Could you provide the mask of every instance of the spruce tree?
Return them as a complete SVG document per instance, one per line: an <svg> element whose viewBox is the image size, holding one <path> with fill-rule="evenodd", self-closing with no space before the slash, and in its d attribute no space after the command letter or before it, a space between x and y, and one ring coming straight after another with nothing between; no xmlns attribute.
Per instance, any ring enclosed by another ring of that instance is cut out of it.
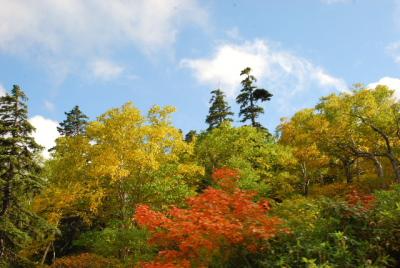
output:
<svg viewBox="0 0 400 268"><path fill-rule="evenodd" d="M197 135L197 132L194 130L190 130L185 136L185 141L189 143L192 142Z"/></svg>
<svg viewBox="0 0 400 268"><path fill-rule="evenodd" d="M212 129L220 126L224 121L228 121L232 122L233 120L228 116L232 116L233 114L230 109L231 108L225 100L225 96L223 92L219 89L218 89L211 91L212 96L209 103L211 104L211 105L209 109L209 113L206 119L206 123L210 124L209 125L208 130L212 130Z"/></svg>
<svg viewBox="0 0 400 268"><path fill-rule="evenodd" d="M273 95L266 90L261 88L257 88L254 84L257 80L251 73L251 68L248 67L241 71L241 76L245 75L245 79L241 81L242 88L239 95L237 96L236 101L240 106L239 117L242 117L241 122L245 122L250 120L251 126L259 128L263 128L263 126L258 122L256 120L260 114L264 113L264 109L256 104L259 101L263 102L265 101L269 101Z"/></svg>
<svg viewBox="0 0 400 268"><path fill-rule="evenodd" d="M64 121L60 123L58 128L57 129L61 136L75 136L80 135L85 133L87 122L88 117L83 113L81 111L79 107L80 106L76 106L69 112L64 112L67 117Z"/></svg>
<svg viewBox="0 0 400 268"><path fill-rule="evenodd" d="M29 204L32 198L41 189L42 181L38 175L40 168L34 157L40 152L41 148L35 141L31 135L35 128L29 123L26 104L27 98L19 86L14 85L10 94L0 97L0 200L1 204L0 213L0 266L5 265L17 266L21 259L16 253L33 240L37 240L39 236L44 235L41 231L48 227L45 221L29 210Z"/></svg>

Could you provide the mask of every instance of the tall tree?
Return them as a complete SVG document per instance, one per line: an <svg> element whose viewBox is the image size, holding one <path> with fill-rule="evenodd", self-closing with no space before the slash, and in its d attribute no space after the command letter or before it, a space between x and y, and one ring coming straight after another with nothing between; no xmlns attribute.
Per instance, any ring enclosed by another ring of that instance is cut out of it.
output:
<svg viewBox="0 0 400 268"><path fill-rule="evenodd" d="M57 127L58 132L63 136L74 136L79 135L85 133L87 122L88 117L80 110L79 106L75 106L70 112L64 112L67 117L64 121L59 124L59 127Z"/></svg>
<svg viewBox="0 0 400 268"><path fill-rule="evenodd" d="M0 192L1 207L0 210L0 266L4 265L8 262L10 266L15 265L19 258L16 253L28 245L31 241L36 239L40 229L46 226L43 220L40 218L29 209L29 204L34 194L37 193L41 185L41 179L37 175L40 169L34 157L42 148L36 143L31 135L35 128L29 123L27 112L26 96L19 86L14 85L11 94L7 94L0 98Z"/></svg>
<svg viewBox="0 0 400 268"><path fill-rule="evenodd" d="M252 68L248 67L241 71L241 76L245 75L245 79L241 81L242 87L239 95L237 96L236 101L240 106L239 117L242 117L241 122L251 121L251 126L259 128L263 128L261 124L255 120L260 114L264 113L264 109L260 106L256 105L258 101L264 102L265 101L269 101L273 95L266 90L261 88L257 88L254 84L257 80L251 73L251 69Z"/></svg>
<svg viewBox="0 0 400 268"><path fill-rule="evenodd" d="M223 92L219 89L218 89L211 91L212 96L209 103L211 104L210 108L209 109L209 113L206 119L206 123L210 124L208 130L218 127L225 121L229 121L232 122L233 120L228 116L232 116L234 113L230 110L231 108L225 100L225 96Z"/></svg>

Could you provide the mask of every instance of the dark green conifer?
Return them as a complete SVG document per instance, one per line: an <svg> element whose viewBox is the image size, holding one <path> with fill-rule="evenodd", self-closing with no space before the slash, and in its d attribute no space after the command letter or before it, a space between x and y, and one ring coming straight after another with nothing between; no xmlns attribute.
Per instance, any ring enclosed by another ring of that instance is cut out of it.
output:
<svg viewBox="0 0 400 268"><path fill-rule="evenodd" d="M264 128L260 123L256 121L256 120L260 114L264 113L264 109L260 106L255 104L259 101L263 102L265 101L269 101L273 95L266 90L261 88L257 88L254 84L257 80L251 73L251 68L248 67L242 70L240 76L245 75L245 79L241 81L242 87L239 95L237 96L236 101L240 106L239 117L242 117L241 122L245 122L250 120L251 126L259 128Z"/></svg>
<svg viewBox="0 0 400 268"><path fill-rule="evenodd" d="M57 127L58 132L63 136L75 136L79 135L84 134L86 130L87 122L88 117L83 113L81 111L79 107L80 106L76 106L69 112L64 112L67 117L64 121L59 124L59 127Z"/></svg>
<svg viewBox="0 0 400 268"><path fill-rule="evenodd" d="M185 141L189 143L192 142L197 135L197 132L194 130L190 130L185 136Z"/></svg>
<svg viewBox="0 0 400 268"><path fill-rule="evenodd" d="M211 105L209 109L209 113L206 119L206 123L210 124L208 130L218 127L225 121L230 121L230 122L234 121L229 117L233 115L233 112L231 112L231 108L225 100L225 96L223 92L219 89L218 89L211 91L212 96L209 103L211 104Z"/></svg>
<svg viewBox="0 0 400 268"><path fill-rule="evenodd" d="M35 158L42 148L35 141L32 135L34 128L29 122L26 102L27 98L19 86L14 85L10 94L0 97L0 200L1 204L0 211L0 266L20 267L15 263L19 263L21 258L17 254L18 251L34 240L38 240L38 236L43 236L42 230L48 226L45 222L28 208L33 196L40 190L43 181L38 176L40 168Z"/></svg>

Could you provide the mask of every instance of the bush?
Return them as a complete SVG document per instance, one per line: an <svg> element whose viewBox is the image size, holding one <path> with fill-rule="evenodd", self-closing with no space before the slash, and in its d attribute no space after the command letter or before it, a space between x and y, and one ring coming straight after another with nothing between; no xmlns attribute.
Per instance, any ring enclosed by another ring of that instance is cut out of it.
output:
<svg viewBox="0 0 400 268"><path fill-rule="evenodd" d="M117 261L99 256L95 254L87 253L83 253L83 254L72 256L65 257L57 259L50 267L55 268L115 268L122 267Z"/></svg>
<svg viewBox="0 0 400 268"><path fill-rule="evenodd" d="M248 257L262 250L265 241L286 230L281 225L281 219L269 216L265 213L270 209L270 204L265 200L261 200L257 203L253 201L256 193L237 189L238 174L235 170L223 169L215 171L213 178L221 189L208 188L201 194L188 200L186 208L173 208L165 213L157 212L144 205L138 206L134 218L139 225L147 228L152 234L151 242L160 248L158 255L154 262L141 264L145 267L172 267L176 265L180 267L222 267L234 262L237 267L251 266L252 258Z"/></svg>
<svg viewBox="0 0 400 268"><path fill-rule="evenodd" d="M343 198L337 199L323 198L325 199L298 198L285 201L275 209L275 214L287 221L286 226L290 228L292 233L278 236L268 241L268 251L263 254L263 259L258 265L264 267L383 267L395 264L389 255L389 251L376 248L377 232L385 232L387 238L398 222L392 222L388 226L377 228L374 218L379 209L379 201L373 196L353 191ZM393 244L393 249L398 245Z"/></svg>

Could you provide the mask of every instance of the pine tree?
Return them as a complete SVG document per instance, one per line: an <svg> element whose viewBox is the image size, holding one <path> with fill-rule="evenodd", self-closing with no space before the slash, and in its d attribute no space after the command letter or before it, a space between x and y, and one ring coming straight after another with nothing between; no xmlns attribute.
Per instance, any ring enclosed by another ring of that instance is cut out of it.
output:
<svg viewBox="0 0 400 268"><path fill-rule="evenodd" d="M218 127L225 121L230 121L230 122L234 121L228 116L232 116L233 114L230 109L231 108L225 100L225 96L223 92L219 89L218 89L211 91L212 96L209 103L211 104L210 108L209 109L209 113L206 119L206 123L210 124L208 130Z"/></svg>
<svg viewBox="0 0 400 268"><path fill-rule="evenodd" d="M0 198L1 202L0 215L0 266L7 265L4 263L14 264L20 259L16 253L31 241L37 239L36 236L47 226L42 219L29 210L28 205L35 193L38 193L43 181L38 176L40 168L38 164L35 160L35 156L40 152L41 148L35 141L31 135L35 128L29 123L27 113L26 96L19 86L14 85L11 94L7 94L0 98Z"/></svg>
<svg viewBox="0 0 400 268"><path fill-rule="evenodd" d="M57 129L61 136L75 136L80 135L85 133L87 122L88 117L83 113L81 111L79 107L80 106L76 106L69 112L64 112L67 117L64 121L60 123L58 128Z"/></svg>
<svg viewBox="0 0 400 268"><path fill-rule="evenodd" d="M264 108L255 104L259 101L263 102L265 101L269 101L273 95L266 90L261 88L257 88L253 83L257 81L254 76L250 74L251 68L248 67L242 70L240 75L246 75L245 79L241 81L242 87L239 95L237 96L236 101L240 106L239 117L242 117L241 122L251 121L251 126L259 128L264 128L260 123L256 121L257 117L264 112Z"/></svg>
<svg viewBox="0 0 400 268"><path fill-rule="evenodd" d="M185 136L185 141L189 143L192 142L197 135L197 132L194 130L190 130Z"/></svg>

